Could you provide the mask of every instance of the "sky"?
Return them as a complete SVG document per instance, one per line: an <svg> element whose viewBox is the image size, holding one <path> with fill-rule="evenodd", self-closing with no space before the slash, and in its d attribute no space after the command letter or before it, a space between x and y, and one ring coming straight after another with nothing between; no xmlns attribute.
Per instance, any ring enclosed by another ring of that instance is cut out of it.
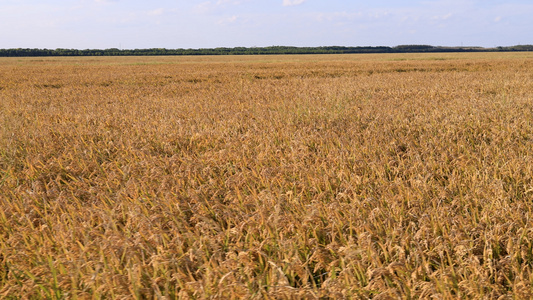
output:
<svg viewBox="0 0 533 300"><path fill-rule="evenodd" d="M533 0L447 0L403 1L381 0L364 1L332 0L125 0L0 0L0 48L94 49L189 48L290 46L389 46L412 44L424 44L436 46L477 46L488 47L533 44Z"/></svg>

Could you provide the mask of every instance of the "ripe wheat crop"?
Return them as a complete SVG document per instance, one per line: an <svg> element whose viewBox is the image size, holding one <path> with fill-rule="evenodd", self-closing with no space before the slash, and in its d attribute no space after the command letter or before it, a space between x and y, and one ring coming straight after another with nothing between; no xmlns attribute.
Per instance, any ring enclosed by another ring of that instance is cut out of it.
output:
<svg viewBox="0 0 533 300"><path fill-rule="evenodd" d="M533 55L529 53L470 54L189 57L50 58L0 58L0 298L214 298L289 299L344 298L350 299L427 298L533 298Z"/></svg>

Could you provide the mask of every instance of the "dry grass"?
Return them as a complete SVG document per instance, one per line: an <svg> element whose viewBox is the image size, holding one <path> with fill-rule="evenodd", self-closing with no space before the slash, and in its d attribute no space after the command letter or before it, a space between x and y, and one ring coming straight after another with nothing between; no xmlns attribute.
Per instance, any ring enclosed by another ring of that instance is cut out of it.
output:
<svg viewBox="0 0 533 300"><path fill-rule="evenodd" d="M533 285L533 54L452 54L311 56L0 59L0 297L19 298L267 298L286 299L330 297L335 298L532 298Z"/></svg>

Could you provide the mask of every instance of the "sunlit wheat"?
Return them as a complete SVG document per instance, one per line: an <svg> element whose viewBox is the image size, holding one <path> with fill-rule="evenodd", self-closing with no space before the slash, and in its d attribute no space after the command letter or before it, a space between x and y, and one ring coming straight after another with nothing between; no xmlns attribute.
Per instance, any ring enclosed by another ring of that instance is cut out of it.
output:
<svg viewBox="0 0 533 300"><path fill-rule="evenodd" d="M317 298L510 298L525 299L533 297L533 226L531 206L533 198L533 55L529 53L432 54L396 55L77 58L0 58L0 297L25 298L257 298L284 299Z"/></svg>

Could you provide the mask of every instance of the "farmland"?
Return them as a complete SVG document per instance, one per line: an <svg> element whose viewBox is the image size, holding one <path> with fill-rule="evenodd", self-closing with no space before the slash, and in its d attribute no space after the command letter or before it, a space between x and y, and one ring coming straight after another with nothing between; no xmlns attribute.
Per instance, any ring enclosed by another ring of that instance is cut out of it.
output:
<svg viewBox="0 0 533 300"><path fill-rule="evenodd" d="M0 298L198 298L313 299L321 297L342 298L532 298L533 292L533 52L505 53L255 56L23 58L0 58Z"/></svg>

